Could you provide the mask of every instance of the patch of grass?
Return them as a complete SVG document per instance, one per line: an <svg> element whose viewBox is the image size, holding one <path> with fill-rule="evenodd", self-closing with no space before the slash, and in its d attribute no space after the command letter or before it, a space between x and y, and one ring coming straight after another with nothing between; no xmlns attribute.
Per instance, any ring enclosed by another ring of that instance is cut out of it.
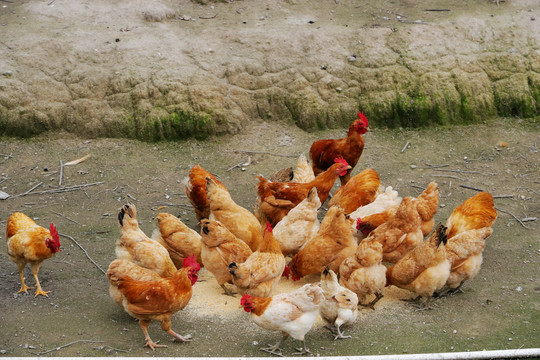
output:
<svg viewBox="0 0 540 360"><path fill-rule="evenodd" d="M197 113L178 109L166 116L150 118L139 112L134 112L125 118L128 124L127 129L127 133L128 137L144 141L179 140L181 139L194 138L198 140L203 140L214 133L214 126L215 122L209 114L203 113Z"/></svg>

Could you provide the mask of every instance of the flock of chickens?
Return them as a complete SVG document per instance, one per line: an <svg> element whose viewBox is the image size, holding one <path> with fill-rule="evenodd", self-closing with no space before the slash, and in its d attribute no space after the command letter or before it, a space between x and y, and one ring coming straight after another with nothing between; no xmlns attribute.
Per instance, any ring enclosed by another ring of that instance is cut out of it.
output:
<svg viewBox="0 0 540 360"><path fill-rule="evenodd" d="M163 346L152 341L147 330L151 320L160 321L162 329L180 341L191 341L191 335L181 336L171 329L171 316L189 303L202 265L211 273L227 295L242 294L240 304L256 324L266 329L282 331L283 338L273 346L260 349L279 356L282 341L291 337L304 343L298 354L308 354L305 337L319 315L329 323L336 339L351 337L343 335L340 327L356 320L359 305L372 307L383 297L385 287L393 285L417 294L418 305L428 309L431 298L458 291L466 280L473 278L479 272L485 241L492 233L492 226L497 217L492 195L484 191L468 199L454 210L444 225L435 226L434 216L439 206L439 189L434 181L417 197L400 197L392 187L383 188L377 172L367 168L351 178L351 172L361 156L364 146L363 134L368 130L368 120L361 112L352 123L345 138L315 141L310 148L311 167L303 154L299 157L297 169L279 170L270 180L258 175L257 199L253 213L235 203L225 185L199 165L193 166L185 183L185 191L200 222L200 234L171 214L161 213L156 216L158 227L150 239L139 227L135 205L127 204L119 212L120 235L115 250L117 259L111 262L107 272L112 299L140 323L147 344L152 350ZM7 223L7 245L9 258L16 263L21 277L20 293L28 290L23 274L25 265L30 262L37 289L35 295L48 295L41 288L38 278L39 264L60 250L59 236L53 224L47 230L22 213L15 212ZM281 278L291 276L293 280L321 273L321 282L305 285L289 293L273 294ZM338 177L342 185L328 201L328 210L320 223L318 217L320 207L329 199L331 190Z"/></svg>

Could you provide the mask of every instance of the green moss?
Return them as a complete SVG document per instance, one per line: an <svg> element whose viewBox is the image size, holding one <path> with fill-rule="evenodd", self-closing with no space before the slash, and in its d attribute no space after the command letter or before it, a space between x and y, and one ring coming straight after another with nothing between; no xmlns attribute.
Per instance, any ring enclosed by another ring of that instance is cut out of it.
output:
<svg viewBox="0 0 540 360"><path fill-rule="evenodd" d="M134 124L133 137L140 140L147 141L174 140L185 139L193 137L199 140L204 140L214 132L214 122L209 114L203 113L197 113L181 110L176 110L167 116L149 119L147 117L135 116L126 120Z"/></svg>

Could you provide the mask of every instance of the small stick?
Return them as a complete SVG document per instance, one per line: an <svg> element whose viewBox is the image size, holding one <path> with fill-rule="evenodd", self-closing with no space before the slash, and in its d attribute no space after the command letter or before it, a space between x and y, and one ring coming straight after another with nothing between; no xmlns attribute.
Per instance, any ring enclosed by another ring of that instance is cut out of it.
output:
<svg viewBox="0 0 540 360"><path fill-rule="evenodd" d="M448 9L425 9L424 11L440 12L448 12L452 10Z"/></svg>
<svg viewBox="0 0 540 360"><path fill-rule="evenodd" d="M460 184L460 187L473 190L477 191L482 192L485 190L477 188L471 186Z"/></svg>
<svg viewBox="0 0 540 360"><path fill-rule="evenodd" d="M1 181L0 179L0 184L7 180L9 178L7 177L3 178Z"/></svg>
<svg viewBox="0 0 540 360"><path fill-rule="evenodd" d="M443 177L456 179L464 181L465 179L455 176L451 175L438 175L436 174L431 176L436 177Z"/></svg>
<svg viewBox="0 0 540 360"><path fill-rule="evenodd" d="M103 341L82 340L81 340L77 340L68 344L57 347L43 352L37 353L36 353L29 351L31 353L37 356L39 356L55 351L68 347L77 343L103 343Z"/></svg>
<svg viewBox="0 0 540 360"><path fill-rule="evenodd" d="M55 1L56 0L53 0L48 3L49 6L53 4Z"/></svg>
<svg viewBox="0 0 540 360"><path fill-rule="evenodd" d="M409 146L410 142L408 140L407 142L403 148L402 147L401 153L404 153L408 146Z"/></svg>
<svg viewBox="0 0 540 360"><path fill-rule="evenodd" d="M108 352L112 351L123 352L131 352L131 348L130 350L125 350L114 348L108 345L104 345L95 348L93 349L100 350L106 350Z"/></svg>
<svg viewBox="0 0 540 360"><path fill-rule="evenodd" d="M0 41L1 44L7 47L7 48L11 50L13 48L11 47L4 42L2 41Z"/></svg>
<svg viewBox="0 0 540 360"><path fill-rule="evenodd" d="M211 16L199 16L200 19L211 19L216 18L218 14L217 13Z"/></svg>
<svg viewBox="0 0 540 360"><path fill-rule="evenodd" d="M59 186L63 185L62 184L63 174L63 162L64 161L60 160L60 169L59 182Z"/></svg>
<svg viewBox="0 0 540 360"><path fill-rule="evenodd" d="M425 163L425 165L431 168L438 168L447 167L450 165L448 164L434 165L427 163Z"/></svg>
<svg viewBox="0 0 540 360"><path fill-rule="evenodd" d="M59 189L46 190L44 191L30 193L32 192L30 192L38 186L42 184L42 183L39 184L35 187L24 193L12 196L9 198L14 198L22 196L37 194L52 193L58 193L79 190L82 188L92 186L103 184L105 182L100 182L92 183L90 184L76 185Z"/></svg>
<svg viewBox="0 0 540 360"><path fill-rule="evenodd" d="M88 254L86 250L72 237L68 235L63 234L59 234L60 236L68 238L75 243L78 247L82 249L88 259L104 274L106 273Z"/></svg>
<svg viewBox="0 0 540 360"><path fill-rule="evenodd" d="M536 217L528 217L521 220L523 222L537 221L539 219Z"/></svg>
<svg viewBox="0 0 540 360"><path fill-rule="evenodd" d="M496 210L510 215L524 227L524 228L529 229L522 221L513 214L510 212L503 210L499 208L495 207Z"/></svg>
<svg viewBox="0 0 540 360"><path fill-rule="evenodd" d="M514 197L513 193L512 195L499 195L493 196L494 199L505 198L512 198Z"/></svg>
<svg viewBox="0 0 540 360"><path fill-rule="evenodd" d="M165 203L157 203L156 206L164 206L181 207L189 208L193 207L191 205L181 204Z"/></svg>
<svg viewBox="0 0 540 360"><path fill-rule="evenodd" d="M434 169L435 171L448 172L464 173L473 174L481 174L481 172L475 171L467 171L459 169L458 170L446 169Z"/></svg>
<svg viewBox="0 0 540 360"><path fill-rule="evenodd" d="M63 217L68 220L72 222L80 225L80 223L62 214L52 210L49 210L53 213L62 217Z"/></svg>
<svg viewBox="0 0 540 360"><path fill-rule="evenodd" d="M127 192L126 196L135 201L137 201L137 199L133 197L133 196L128 193Z"/></svg>
<svg viewBox="0 0 540 360"><path fill-rule="evenodd" d="M29 190L24 193L18 195L10 196L10 198L14 198L27 195L32 191L38 187L42 185L42 182L40 182Z"/></svg>
<svg viewBox="0 0 540 360"><path fill-rule="evenodd" d="M281 157L296 158L296 155L285 155L272 153L268 152L260 151L256 151L238 150L230 150L230 152L240 153L253 154L263 154L268 155Z"/></svg>

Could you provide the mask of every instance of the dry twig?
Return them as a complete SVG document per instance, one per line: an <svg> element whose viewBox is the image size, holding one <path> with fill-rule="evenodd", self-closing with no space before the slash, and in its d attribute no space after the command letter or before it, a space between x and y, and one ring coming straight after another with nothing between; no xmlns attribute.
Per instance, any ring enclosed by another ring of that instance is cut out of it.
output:
<svg viewBox="0 0 540 360"><path fill-rule="evenodd" d="M473 190L481 192L482 192L485 190L478 188L466 185L460 184L460 187Z"/></svg>
<svg viewBox="0 0 540 360"><path fill-rule="evenodd" d="M40 183L33 188L24 193L12 196L9 198L14 198L22 196L38 194L51 193L55 193L68 192L72 191L79 190L86 187L98 185L105 183L102 181L103 182L89 183L91 184L76 185L62 188L58 189L47 190L36 192L30 192L33 190L42 184L43 183Z"/></svg>
<svg viewBox="0 0 540 360"><path fill-rule="evenodd" d="M516 217L515 215L508 211L503 210L499 208L495 207L495 208L497 211L505 213L510 215L524 227L524 228L529 229L523 222L523 221Z"/></svg>
<svg viewBox="0 0 540 360"><path fill-rule="evenodd" d="M237 153L256 154L262 154L274 156L292 158L296 158L296 155L285 155L272 153L268 152L260 151L256 151L238 150L229 150L232 152Z"/></svg>
<svg viewBox="0 0 540 360"><path fill-rule="evenodd" d="M63 167L64 165L62 160L60 160L60 169L59 182L59 186L63 185L62 184L63 176Z"/></svg>
<svg viewBox="0 0 540 360"><path fill-rule="evenodd" d="M37 356L39 356L55 351L57 351L75 344L78 343L103 343L103 341L83 340L78 340L74 341L65 345L60 346L43 352L37 353L36 353L29 351L31 353Z"/></svg>
<svg viewBox="0 0 540 360"><path fill-rule="evenodd" d="M72 237L68 235L63 234L59 234L60 236L65 237L69 239L75 243L79 248L81 248L88 259L104 274L106 273L88 254L86 250Z"/></svg>
<svg viewBox="0 0 540 360"><path fill-rule="evenodd" d="M62 214L52 210L49 210L53 213L62 217L63 217L68 220L72 222L80 225L80 223Z"/></svg>
<svg viewBox="0 0 540 360"><path fill-rule="evenodd" d="M401 153L404 153L406 149L407 149L410 144L410 143L408 140L407 142L403 148L402 147Z"/></svg>

